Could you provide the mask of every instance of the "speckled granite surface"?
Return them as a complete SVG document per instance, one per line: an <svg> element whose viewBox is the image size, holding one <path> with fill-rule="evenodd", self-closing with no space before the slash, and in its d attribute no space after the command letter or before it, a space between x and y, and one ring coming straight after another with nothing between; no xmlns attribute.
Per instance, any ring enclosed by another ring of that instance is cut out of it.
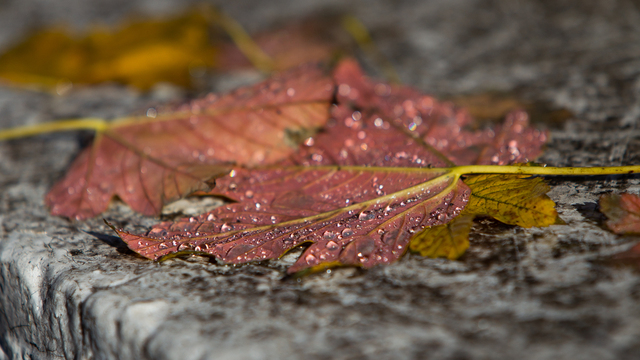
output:
<svg viewBox="0 0 640 360"><path fill-rule="evenodd" d="M639 178L553 179L551 195L568 225L525 229L484 221L476 223L470 251L457 262L409 255L395 265L367 270L339 269L300 280L283 279L283 271L293 258L238 267L217 265L200 258L174 259L158 265L134 256L121 247L100 219L77 223L50 216L42 203L45 192L62 173L88 136L77 134L59 134L0 143L0 359L270 359L274 358L341 359L375 358L380 359L635 359L640 354L640 274L627 267L611 267L600 260L637 242L639 237L618 237L605 230L595 204L600 193L626 190L640 193ZM551 130L551 141L541 162L561 166L640 164L640 2L631 0L557 1L512 0L400 1L277 1L267 2L237 1L222 7L251 30L321 10L349 11L364 21L405 82L439 96L491 91L512 92L520 98L570 110L575 116L565 121L538 124ZM6 127L61 118L96 116L110 118L143 108L154 101L181 98L184 92L163 88L144 95L113 84L73 90L63 97L0 86L0 126ZM0 48L6 48L30 27L66 21L80 29L98 18L113 24L130 12L171 13L186 3L172 0L154 1L0 0ZM104 217L139 232L156 220L135 215L123 205L114 205ZM212 79L211 89L222 85Z"/></svg>

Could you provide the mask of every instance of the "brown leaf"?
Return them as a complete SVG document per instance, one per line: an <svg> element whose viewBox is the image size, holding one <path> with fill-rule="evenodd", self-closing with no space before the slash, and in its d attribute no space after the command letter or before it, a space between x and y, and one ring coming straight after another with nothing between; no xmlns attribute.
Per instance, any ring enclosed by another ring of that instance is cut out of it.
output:
<svg viewBox="0 0 640 360"><path fill-rule="evenodd" d="M485 148L483 156L475 156L475 160L497 156L508 161L536 155L545 136L526 127L526 118L506 125L497 135L489 136L488 130L479 134L460 129L469 120L465 113L410 89L372 82L366 79L355 62L345 61L335 71L338 104L331 112L333 120L318 134L305 140L298 153L275 166L253 169L235 168L230 176L219 179L214 194L237 201L200 216L156 225L145 237L116 230L130 248L148 258L155 259L186 251L212 255L230 264L277 258L290 249L306 242L311 243L299 260L289 269L290 273L307 269L316 270L329 266L350 265L369 267L394 261L404 253L410 240L423 229L448 222L461 212L468 200L469 188L445 169L430 169L450 166L452 162L446 157L459 153L457 145L442 145L442 153L423 140L435 129L447 139L465 140L474 139ZM502 144L512 141L514 137L521 142L503 155ZM452 251L439 247L433 252L448 255Z"/></svg>
<svg viewBox="0 0 640 360"><path fill-rule="evenodd" d="M334 92L331 79L323 75L323 71L317 66L306 66L272 78L266 82L242 89L220 97L212 94L179 107L162 111L149 117L136 117L113 122L108 128L98 134L92 146L84 150L74 162L64 179L57 183L45 198L53 214L79 219L92 217L104 211L113 196L118 196L135 210L148 215L159 214L162 205L197 190L209 190L206 181L227 174L233 164L252 166L273 163L290 155L295 149L299 138L308 136L327 121L330 102Z"/></svg>

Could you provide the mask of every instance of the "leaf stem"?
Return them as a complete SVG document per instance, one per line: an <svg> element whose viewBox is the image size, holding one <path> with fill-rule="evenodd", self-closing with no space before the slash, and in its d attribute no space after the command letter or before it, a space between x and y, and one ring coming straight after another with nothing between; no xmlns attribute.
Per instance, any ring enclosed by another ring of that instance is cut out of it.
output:
<svg viewBox="0 0 640 360"><path fill-rule="evenodd" d="M270 56L265 53L254 41L251 37L237 21L220 10L215 8L211 8L209 13L213 21L223 29L231 38L240 51L245 55L254 66L262 72L269 73L274 70L274 63Z"/></svg>
<svg viewBox="0 0 640 360"><path fill-rule="evenodd" d="M459 166L449 169L454 173L460 175L483 174L502 174L525 175L546 175L550 176L557 175L573 175L577 176L582 175L604 175L627 174L640 173L640 165L608 167L544 167L521 165L469 165L467 166Z"/></svg>
<svg viewBox="0 0 640 360"><path fill-rule="evenodd" d="M97 132L102 132L108 128L107 122L102 119L96 118L86 118L82 119L63 120L44 123L28 126L13 128L4 130L0 130L0 141L26 137L46 133L76 130L93 130Z"/></svg>
<svg viewBox="0 0 640 360"><path fill-rule="evenodd" d="M395 84L400 84L401 82L400 78L390 61L387 58L376 45L365 25L357 18L351 15L348 15L341 18L341 25L364 51L378 63L381 67L386 79Z"/></svg>

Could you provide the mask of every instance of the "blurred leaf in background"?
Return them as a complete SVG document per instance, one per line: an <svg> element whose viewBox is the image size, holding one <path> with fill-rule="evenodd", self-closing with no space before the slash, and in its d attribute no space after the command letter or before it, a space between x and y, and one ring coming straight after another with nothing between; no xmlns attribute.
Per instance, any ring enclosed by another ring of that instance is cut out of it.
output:
<svg viewBox="0 0 640 360"><path fill-rule="evenodd" d="M281 70L306 62L328 60L338 56L340 47L344 47L345 41L338 41L341 27L329 18L307 19L284 25L274 30L268 30L256 36L256 42L231 18L212 8L202 7L172 18L162 19L129 20L116 28L95 27L87 33L76 35L62 27L53 27L38 31L0 56L0 79L10 83L55 91L61 94L76 84L94 84L111 81L130 85L146 91L158 82L169 82L182 87L194 87L194 81L208 70L231 71L255 67L262 71Z"/></svg>
<svg viewBox="0 0 640 360"><path fill-rule="evenodd" d="M116 29L110 30L96 27L86 35L74 36L68 31L60 27L41 30L33 34L23 42L10 49L0 57L0 77L11 82L21 84L36 84L50 89L56 87L59 93L69 83L91 84L113 81L134 86L146 90L156 83L164 81L187 87L191 85L191 73L200 69L213 66L216 50L212 43L209 19L195 11L170 19L129 22Z"/></svg>

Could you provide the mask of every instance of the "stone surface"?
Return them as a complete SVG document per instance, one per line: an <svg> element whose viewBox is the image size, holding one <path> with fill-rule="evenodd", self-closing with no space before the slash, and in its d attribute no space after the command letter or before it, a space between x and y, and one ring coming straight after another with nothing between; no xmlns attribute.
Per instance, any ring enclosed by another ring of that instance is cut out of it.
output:
<svg viewBox="0 0 640 360"><path fill-rule="evenodd" d="M630 268L609 266L600 260L637 242L639 237L614 235L605 230L595 202L600 194L612 191L640 192L638 177L555 178L551 195L567 225L523 230L486 220L475 223L471 249L458 262L408 255L395 265L368 270L340 269L299 280L283 277L285 267L293 261L295 254L281 260L238 267L218 265L201 258L174 259L158 265L135 256L123 248L99 219L76 223L50 216L42 201L47 189L60 177L88 134L54 134L0 144L0 359L111 359L212 359L323 358L538 359L634 359L640 352L640 276ZM348 11L359 17L371 30L381 50L387 54L405 82L440 96L491 91L514 93L520 98L570 110L575 116L563 122L543 121L553 137L541 162L559 166L640 164L640 2L629 0L552 0L319 1L282 0L256 3L244 0L220 3L235 18L252 30L318 11ZM77 88L62 97L0 85L0 126L7 127L62 118L97 116L110 118L144 108L155 101L182 96L180 91L156 91L145 95L113 84L89 88ZM98 19L113 24L131 12L166 14L186 6L184 1L168 0L86 1L0 0L0 49L5 48L32 27L67 21L80 30ZM156 220L142 217L117 203L103 216L132 230L142 231Z"/></svg>

